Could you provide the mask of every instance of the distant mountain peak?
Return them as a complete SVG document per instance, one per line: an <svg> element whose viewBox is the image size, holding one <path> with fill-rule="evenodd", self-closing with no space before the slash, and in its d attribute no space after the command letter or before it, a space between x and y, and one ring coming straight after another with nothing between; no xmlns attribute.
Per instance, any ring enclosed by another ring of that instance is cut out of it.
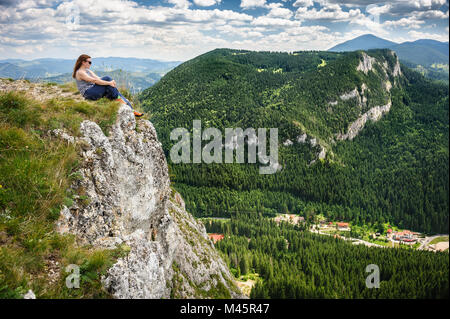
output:
<svg viewBox="0 0 450 319"><path fill-rule="evenodd" d="M365 34L337 45L329 49L328 51L332 51L339 52L346 51L365 50L381 48L389 48L397 44L397 43L378 37L372 34Z"/></svg>
<svg viewBox="0 0 450 319"><path fill-rule="evenodd" d="M329 49L328 51L338 52L362 50L381 49L385 48L394 50L402 61L424 66L429 66L436 63L448 64L449 56L449 43L430 39L421 39L401 43L397 43L384 39L378 37L372 34L365 34L337 45Z"/></svg>

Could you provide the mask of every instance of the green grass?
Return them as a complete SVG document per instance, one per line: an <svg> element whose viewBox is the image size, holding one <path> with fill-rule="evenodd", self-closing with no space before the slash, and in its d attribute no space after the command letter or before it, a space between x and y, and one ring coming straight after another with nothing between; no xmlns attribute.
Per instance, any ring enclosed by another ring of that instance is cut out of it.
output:
<svg viewBox="0 0 450 319"><path fill-rule="evenodd" d="M318 68L323 67L327 65L327 62L323 59L321 59L321 63L317 66Z"/></svg>
<svg viewBox="0 0 450 319"><path fill-rule="evenodd" d="M126 249L100 250L89 247L79 247L72 236L63 236L55 232L54 225L62 205L73 203L75 194L67 190L72 182L79 177L76 173L80 163L79 150L80 145L70 145L66 142L46 134L48 130L58 128L67 130L72 136L79 136L79 124L84 120L96 121L105 133L115 121L119 103L104 99L94 102L80 102L69 99L55 99L44 102L37 102L17 93L0 94L0 298L20 298L28 289L32 289L38 298L91 298L110 297L102 287L100 278L118 257L126 253ZM81 266L81 289L69 289L65 287L65 277L70 274L63 273L66 265L76 264ZM54 283L47 278L50 261L58 262L61 270L61 277ZM85 200L84 194L78 194Z"/></svg>
<svg viewBox="0 0 450 319"><path fill-rule="evenodd" d="M115 101L111 101L105 98L99 100L94 102L90 101L76 101L72 99L52 99L42 103L27 98L22 94L12 92L0 95L0 123L7 124L33 132L41 133L45 130L63 128L69 131L71 135L79 136L79 125L84 120L90 120L99 124L105 134L115 121L119 103Z"/></svg>
<svg viewBox="0 0 450 319"><path fill-rule="evenodd" d="M251 280L260 280L259 274L255 273L249 273L245 275L241 275L239 279L240 281L244 281L244 282L250 279Z"/></svg>
<svg viewBox="0 0 450 319"><path fill-rule="evenodd" d="M383 240L376 239L372 239L367 241L369 241L369 242L383 246L390 247L391 247L391 242L386 240L387 241Z"/></svg>

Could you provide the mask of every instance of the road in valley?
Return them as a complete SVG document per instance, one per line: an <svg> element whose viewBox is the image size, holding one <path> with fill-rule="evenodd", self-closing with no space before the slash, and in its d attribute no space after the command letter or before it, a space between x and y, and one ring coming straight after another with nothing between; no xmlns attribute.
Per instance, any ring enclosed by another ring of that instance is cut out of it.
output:
<svg viewBox="0 0 450 319"><path fill-rule="evenodd" d="M436 238L441 237L447 237L450 235L446 234L439 234L437 235L432 236L428 237L425 237L425 238L421 244L422 245L417 248L418 250L422 250L426 249L426 248L430 242Z"/></svg>

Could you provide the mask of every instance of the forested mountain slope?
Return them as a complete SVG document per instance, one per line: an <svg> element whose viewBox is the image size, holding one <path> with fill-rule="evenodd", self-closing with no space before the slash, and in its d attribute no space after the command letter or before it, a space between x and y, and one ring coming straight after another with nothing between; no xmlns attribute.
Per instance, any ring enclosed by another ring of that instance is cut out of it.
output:
<svg viewBox="0 0 450 319"><path fill-rule="evenodd" d="M168 156L170 169L177 188L185 198L187 207L198 216L228 216L231 211L256 211L268 214L287 211L309 215L321 213L333 219L348 220L358 223L389 221L402 227L429 232L448 232L448 86L432 83L417 73L400 66L396 54L389 50L356 51L347 53L313 52L275 53L217 49L182 64L170 72L153 87L145 91L140 97L154 124L167 156L174 141L169 141L170 132L176 127L184 127L192 132L192 120L201 119L203 128L216 127L223 131L227 127L279 128L279 159L282 169L273 175L259 175L258 164L173 164Z"/></svg>

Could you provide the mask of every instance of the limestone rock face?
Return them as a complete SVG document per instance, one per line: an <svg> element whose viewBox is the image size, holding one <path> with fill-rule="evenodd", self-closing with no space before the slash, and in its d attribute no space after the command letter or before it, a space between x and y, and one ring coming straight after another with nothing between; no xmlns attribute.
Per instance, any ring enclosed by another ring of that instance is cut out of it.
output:
<svg viewBox="0 0 450 319"><path fill-rule="evenodd" d="M362 55L362 59L357 67L357 70L360 71L365 72L363 73L368 74L368 72L372 70L373 66L373 65L376 61L376 59L368 55L367 53L363 52Z"/></svg>
<svg viewBox="0 0 450 319"><path fill-rule="evenodd" d="M91 244L97 247L113 248L120 244L128 245L130 250L127 256L118 260L109 270L102 282L115 298L180 298L213 297L215 292L220 291L230 297L243 297L232 276L209 239L202 223L197 221L186 211L183 200L179 194L171 188L166 158L153 125L148 120L139 120L137 125L134 115L128 106L122 105L118 111L116 122L107 137L96 123L88 121L82 122L80 129L82 137L73 139L58 131L51 133L70 142L80 143L83 161L77 181L71 187L79 193L85 193L84 198L70 207L64 207L57 223L58 231L62 233L74 233L82 244Z"/></svg>
<svg viewBox="0 0 450 319"><path fill-rule="evenodd" d="M396 62L390 69L387 61L380 61L370 56L364 52L362 54L362 59L358 65L357 70L365 73L366 74L370 71L374 71L373 66L377 64L380 65L386 79L383 84L384 90L389 94L393 86L393 85L389 80L389 74L394 78L394 82L397 83L399 78L402 74L399 60L394 51L390 51L391 55L396 58ZM344 140L348 139L351 140L358 135L358 134L364 127L368 120L377 121L385 114L389 112L392 105L390 96L389 95L384 105L375 106L363 113L354 121L349 126L346 133L337 133L336 136L337 140ZM347 100L351 98L358 98L358 105L361 107L367 105L367 99L364 93L370 89L363 83L361 87L361 95L358 94L357 88L340 96L341 100Z"/></svg>
<svg viewBox="0 0 450 319"><path fill-rule="evenodd" d="M297 142L300 143L305 143L307 138L307 134L305 133L303 134L298 136L297 138Z"/></svg>
<svg viewBox="0 0 450 319"><path fill-rule="evenodd" d="M396 63L393 69L393 76L395 77L400 76L402 75L400 63L398 57L394 51L391 51L391 53L395 58L396 56Z"/></svg>
<svg viewBox="0 0 450 319"><path fill-rule="evenodd" d="M351 140L358 135L359 132L363 129L365 125L368 120L377 121L381 118L383 114L388 113L392 105L390 100L386 105L381 106L377 106L370 109L356 120L350 124L347 133L343 134L337 134L337 140L343 140L347 139Z"/></svg>
<svg viewBox="0 0 450 319"><path fill-rule="evenodd" d="M359 96L359 94L357 88L355 88L355 89L349 92L345 93L340 96L340 99L345 101L353 98L358 98Z"/></svg>

